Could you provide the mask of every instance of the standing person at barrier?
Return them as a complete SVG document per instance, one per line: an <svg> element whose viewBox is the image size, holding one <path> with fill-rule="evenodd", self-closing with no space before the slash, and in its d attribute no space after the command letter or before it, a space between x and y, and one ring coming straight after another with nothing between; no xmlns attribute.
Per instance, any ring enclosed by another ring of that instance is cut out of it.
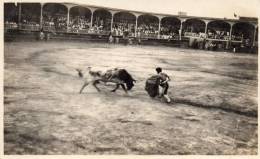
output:
<svg viewBox="0 0 260 159"><path fill-rule="evenodd" d="M42 27L39 34L39 40L43 40L44 38L44 31Z"/></svg>
<svg viewBox="0 0 260 159"><path fill-rule="evenodd" d="M109 43L113 43L113 37L111 31L108 36L108 41Z"/></svg>
<svg viewBox="0 0 260 159"><path fill-rule="evenodd" d="M123 36L124 40L124 42L126 46L129 42L129 34L128 30L125 30L123 34L124 38Z"/></svg>
<svg viewBox="0 0 260 159"><path fill-rule="evenodd" d="M167 96L169 86L168 81L170 81L170 77L165 73L162 72L162 68L158 67L157 66L156 71L160 78L159 77L160 81L160 85L162 88L162 93L158 96L163 96L167 101L168 103L171 102L171 101L168 95Z"/></svg>

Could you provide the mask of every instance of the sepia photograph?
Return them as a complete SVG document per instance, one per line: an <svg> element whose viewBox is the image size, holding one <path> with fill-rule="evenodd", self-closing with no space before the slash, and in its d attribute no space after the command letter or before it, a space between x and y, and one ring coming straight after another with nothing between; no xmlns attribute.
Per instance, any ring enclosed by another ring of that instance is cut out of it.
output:
<svg viewBox="0 0 260 159"><path fill-rule="evenodd" d="M3 45L3 155L165 155L258 155L258 12L260 5L260 0L108 0L20 1L2 1Z"/></svg>

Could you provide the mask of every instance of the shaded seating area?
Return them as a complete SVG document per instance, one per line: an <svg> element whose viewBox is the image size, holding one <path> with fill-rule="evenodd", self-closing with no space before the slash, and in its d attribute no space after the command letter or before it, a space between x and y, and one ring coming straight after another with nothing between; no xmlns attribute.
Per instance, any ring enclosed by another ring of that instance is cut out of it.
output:
<svg viewBox="0 0 260 159"><path fill-rule="evenodd" d="M113 23L112 34L115 36L122 36L127 34L127 36L135 36L135 29L136 17L135 15L128 12L119 12L114 14Z"/></svg>
<svg viewBox="0 0 260 159"><path fill-rule="evenodd" d="M252 24L245 22L239 22L233 25L232 36L232 42L231 46L236 49L236 51L242 52L252 48L254 44L255 32L255 28Z"/></svg>
<svg viewBox="0 0 260 159"><path fill-rule="evenodd" d="M18 9L17 5L14 4L16 3L4 3L4 24L5 30L13 29L17 29L18 27Z"/></svg>
<svg viewBox="0 0 260 159"><path fill-rule="evenodd" d="M49 31L67 31L67 16L68 10L66 6L61 4L55 3L48 3L43 6L43 29Z"/></svg>
<svg viewBox="0 0 260 159"><path fill-rule="evenodd" d="M186 37L203 37L207 36L205 34L205 29L206 25L204 21L199 19L197 19L191 18L193 19L188 19L184 22L183 23L183 29L182 34Z"/></svg>
<svg viewBox="0 0 260 159"><path fill-rule="evenodd" d="M213 39L228 40L230 39L230 33L231 25L228 23L224 21L216 20L217 21L212 21L208 23L207 36L209 39Z"/></svg>
<svg viewBox="0 0 260 159"><path fill-rule="evenodd" d="M133 40L136 44L146 40L155 40L164 39L163 42L179 44L181 42L186 42L185 46L189 46L200 49L215 48L227 50L233 48L251 48L257 46L258 34L257 18L250 17L246 17L238 19L229 19L202 17L156 14L118 9L93 6L82 5L71 3L4 3L4 28L5 32L17 32L21 31L25 32L38 31L56 32L65 36L65 33L90 34L88 35L82 35L88 37L101 37L105 38L110 37L111 41L115 35L118 42L120 37L121 38Z"/></svg>
<svg viewBox="0 0 260 159"><path fill-rule="evenodd" d="M98 9L94 11L93 16L93 25L90 31L90 33L105 34L109 34L107 33L111 32L111 25L112 15L108 10L104 9Z"/></svg>
<svg viewBox="0 0 260 159"><path fill-rule="evenodd" d="M69 14L70 16L69 21L69 25L68 30L69 32L78 33L88 33L88 32L91 27L91 14L92 14L90 9L83 7L79 6L75 6L70 9L70 13Z"/></svg>
<svg viewBox="0 0 260 159"><path fill-rule="evenodd" d="M159 18L155 16L147 14L143 15L141 15L138 17L137 24L138 22L137 31L137 35L138 37L147 38L156 38L158 37L159 27Z"/></svg>
<svg viewBox="0 0 260 159"><path fill-rule="evenodd" d="M39 3L22 3L21 6L21 27L20 29L26 30L39 31L40 29L41 11L41 4Z"/></svg>
<svg viewBox="0 0 260 159"><path fill-rule="evenodd" d="M248 23L244 22L239 22L233 25L232 34L232 40L239 41L241 41L247 39L253 39L254 30L255 30L254 26Z"/></svg>
<svg viewBox="0 0 260 159"><path fill-rule="evenodd" d="M160 34L160 38L165 39L177 39L179 38L179 34L180 30L181 22L178 18L174 17L165 17L161 19L161 25Z"/></svg>

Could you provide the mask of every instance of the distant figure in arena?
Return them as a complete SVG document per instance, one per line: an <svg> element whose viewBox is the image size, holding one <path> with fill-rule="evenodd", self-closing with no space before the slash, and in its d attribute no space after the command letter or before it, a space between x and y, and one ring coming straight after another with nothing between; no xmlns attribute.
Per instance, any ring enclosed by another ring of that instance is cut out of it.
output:
<svg viewBox="0 0 260 159"><path fill-rule="evenodd" d="M162 72L162 68L158 67L157 66L156 71L160 78L160 86L161 86L163 90L162 89L162 93L163 94L159 95L165 97L168 103L171 102L171 101L168 95L167 96L169 86L168 81L170 81L170 77L165 73Z"/></svg>
<svg viewBox="0 0 260 159"><path fill-rule="evenodd" d="M113 37L111 32L110 32L108 37L109 37L108 41L109 43L113 43Z"/></svg>
<svg viewBox="0 0 260 159"><path fill-rule="evenodd" d="M43 40L45 35L44 36L44 31L42 27L40 31L39 38L41 40Z"/></svg>
<svg viewBox="0 0 260 159"><path fill-rule="evenodd" d="M125 45L128 45L129 43L129 33L127 29L125 32L124 30L123 36L124 34Z"/></svg>

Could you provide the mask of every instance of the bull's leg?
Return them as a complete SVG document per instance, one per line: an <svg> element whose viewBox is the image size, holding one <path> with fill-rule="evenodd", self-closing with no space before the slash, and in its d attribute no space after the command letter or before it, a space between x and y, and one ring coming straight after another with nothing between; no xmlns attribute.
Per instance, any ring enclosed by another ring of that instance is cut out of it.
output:
<svg viewBox="0 0 260 159"><path fill-rule="evenodd" d="M127 92L127 90L124 84L120 84L123 89L125 92L126 94Z"/></svg>
<svg viewBox="0 0 260 159"><path fill-rule="evenodd" d="M79 94L80 93L81 94L83 90L89 83L87 82L86 81L80 90Z"/></svg>
<svg viewBox="0 0 260 159"><path fill-rule="evenodd" d="M94 87L95 87L98 92L100 92L100 89L95 85L99 83L99 80L96 80L92 83Z"/></svg>
<svg viewBox="0 0 260 159"><path fill-rule="evenodd" d="M111 90L111 92L115 92L119 87L119 83L118 85L117 83L115 89Z"/></svg>

